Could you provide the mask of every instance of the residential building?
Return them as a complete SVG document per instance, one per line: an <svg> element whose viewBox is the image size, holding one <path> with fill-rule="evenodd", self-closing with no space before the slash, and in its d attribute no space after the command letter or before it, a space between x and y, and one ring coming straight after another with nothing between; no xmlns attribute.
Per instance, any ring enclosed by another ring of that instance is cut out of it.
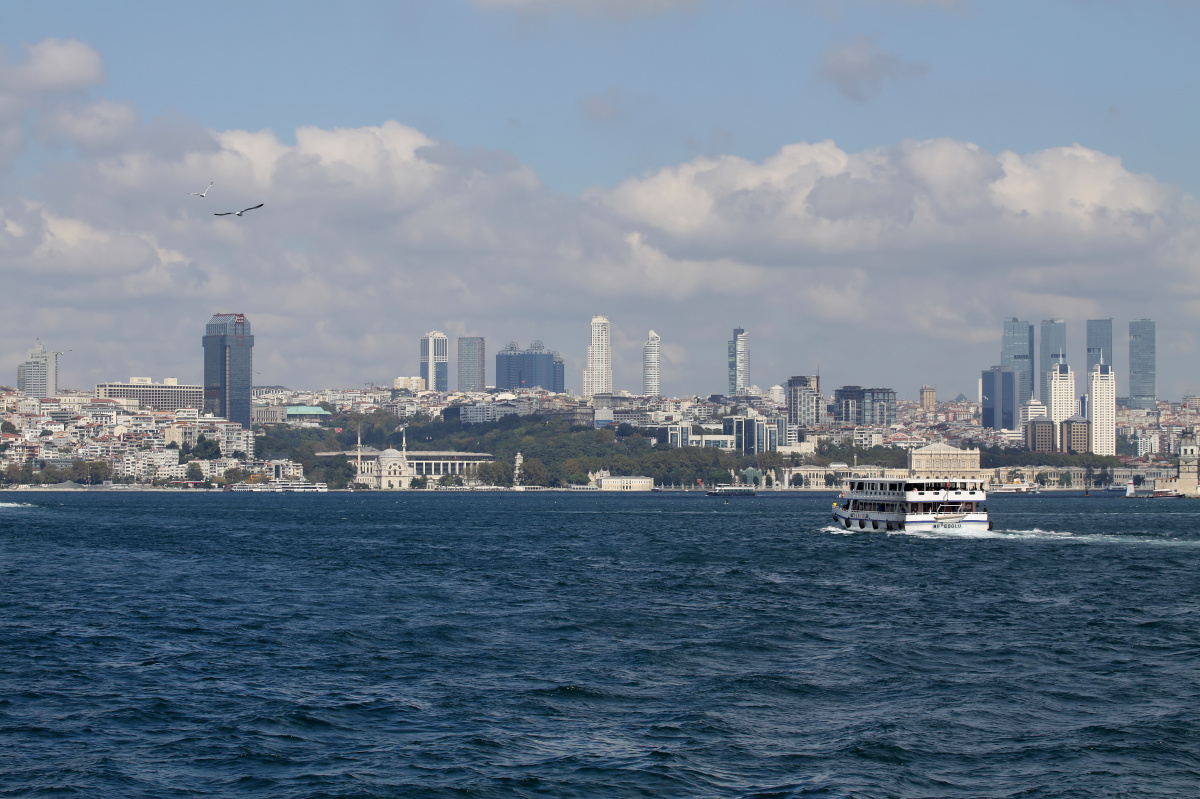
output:
<svg viewBox="0 0 1200 799"><path fill-rule="evenodd" d="M1024 405L1033 397L1035 386L1034 325L1029 322L1011 318L1004 322L1000 365L1011 368L1017 376L1018 385L1017 398L1018 404Z"/></svg>
<svg viewBox="0 0 1200 799"><path fill-rule="evenodd" d="M1017 430L1018 412L1018 376L1012 368L1003 366L994 366L982 372L982 383L981 400L982 410L981 423L984 428L999 430Z"/></svg>
<svg viewBox="0 0 1200 799"><path fill-rule="evenodd" d="M1048 386L1047 391L1047 408L1050 420L1059 423L1076 414L1076 399L1074 381L1074 376L1068 364L1056 364L1051 371L1047 373Z"/></svg>
<svg viewBox="0 0 1200 799"><path fill-rule="evenodd" d="M1049 376L1055 366L1067 364L1066 351L1066 321L1059 319L1051 319L1041 321L1040 385L1038 397L1050 408L1049 395Z"/></svg>
<svg viewBox="0 0 1200 799"><path fill-rule="evenodd" d="M444 333L435 330L428 333L420 339L420 376L425 379L427 387L442 394L448 392L448 338Z"/></svg>
<svg viewBox="0 0 1200 799"><path fill-rule="evenodd" d="M824 421L825 403L819 389L819 374L810 376L794 376L789 378L785 387L785 399L789 423L801 427L815 427Z"/></svg>
<svg viewBox="0 0 1200 799"><path fill-rule="evenodd" d="M1043 416L1032 419L1025 424L1025 447L1034 452L1052 453L1057 451L1057 425L1047 417Z"/></svg>
<svg viewBox="0 0 1200 799"><path fill-rule="evenodd" d="M485 339L481 337L458 337L457 350L458 391L466 392L483 392L486 387L486 376Z"/></svg>
<svg viewBox="0 0 1200 799"><path fill-rule="evenodd" d="M1116 386L1112 366L1106 363L1097 363L1088 375L1088 389L1087 418L1090 423L1090 440L1088 451L1097 455L1116 456Z"/></svg>
<svg viewBox="0 0 1200 799"><path fill-rule="evenodd" d="M1023 429L1028 422L1034 419L1041 418L1048 418L1048 411L1045 405L1037 399L1031 399L1029 402L1021 406L1019 421L1020 428Z"/></svg>
<svg viewBox="0 0 1200 799"><path fill-rule="evenodd" d="M40 341L28 354L27 361L17 367L17 389L34 398L45 398L57 396L58 390L58 352L48 351Z"/></svg>
<svg viewBox="0 0 1200 799"><path fill-rule="evenodd" d="M1131 407L1153 410L1157 404L1156 353L1156 321L1148 319L1142 319L1129 322L1129 393Z"/></svg>
<svg viewBox="0 0 1200 799"><path fill-rule="evenodd" d="M646 397L658 397L660 393L660 353L661 339L654 330L650 330L648 338L643 347L643 382L642 395Z"/></svg>
<svg viewBox="0 0 1200 799"><path fill-rule="evenodd" d="M750 382L750 360L748 334L742 328L734 328L733 337L727 344L728 382L727 396L733 397L746 395Z"/></svg>
<svg viewBox="0 0 1200 799"><path fill-rule="evenodd" d="M251 425L251 407L253 384L253 368L252 355L254 340L250 323L242 313L214 314L207 324L202 342L204 354L203 412L235 422L248 429Z"/></svg>
<svg viewBox="0 0 1200 799"><path fill-rule="evenodd" d="M1113 319L1099 319L1087 320L1086 324L1087 360L1086 374L1090 375L1094 366L1101 364L1113 365Z"/></svg>
<svg viewBox="0 0 1200 799"><path fill-rule="evenodd" d="M169 411L173 411L183 408L193 408L199 411L204 409L204 387L200 385L181 385L176 378L168 377L160 384L153 383L150 377L131 377L127 383L101 383L96 385L94 396L99 399L134 399L141 407Z"/></svg>
<svg viewBox="0 0 1200 799"><path fill-rule="evenodd" d="M835 422L849 426L873 425L887 427L895 424L897 404L895 390L888 388L865 388L858 386L845 386L835 390L833 408Z"/></svg>
<svg viewBox="0 0 1200 799"><path fill-rule="evenodd" d="M602 315L594 315L591 321L591 334L590 343L587 348L586 363L583 374L583 397L590 397L596 394L612 394L612 366L610 340L611 335L609 318Z"/></svg>
<svg viewBox="0 0 1200 799"><path fill-rule="evenodd" d="M415 376L401 377L394 378L393 385L393 390L397 391L401 390L415 393L426 390L427 383L423 377Z"/></svg>
<svg viewBox="0 0 1200 799"><path fill-rule="evenodd" d="M1082 454L1088 452L1091 437L1090 430L1091 425L1087 420L1079 416L1072 416L1062 421L1059 426L1060 430L1060 451L1069 454Z"/></svg>
<svg viewBox="0 0 1200 799"><path fill-rule="evenodd" d="M923 385L920 390L920 401L919 403L923 410L928 411L935 411L937 404L937 396L935 388L927 385Z"/></svg>

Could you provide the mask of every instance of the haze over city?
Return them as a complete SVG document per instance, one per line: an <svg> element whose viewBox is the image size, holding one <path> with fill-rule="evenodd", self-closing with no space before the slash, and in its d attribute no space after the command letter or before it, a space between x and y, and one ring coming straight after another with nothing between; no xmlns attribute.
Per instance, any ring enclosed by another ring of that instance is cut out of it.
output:
<svg viewBox="0 0 1200 799"><path fill-rule="evenodd" d="M200 330L215 312L241 312L255 321L257 383L313 387L356 386L418 373L418 339L428 331L487 338L489 353L537 339L564 356L567 388L580 391L591 316L611 319L614 389L639 390L643 341L651 328L661 336L661 391L672 396L723 391L729 330L742 326L752 337L751 381L764 389L793 375L820 372L827 385L885 385L912 399L922 384L937 385L939 396L975 395L980 370L998 362L1003 319L1067 320L1067 361L1082 372L1085 319L1114 318L1117 393L1125 394L1127 321L1157 320L1158 396L1173 399L1196 390L1200 166L1194 158L1200 9L1190 3L925 1L769 2L450 0L348 5L215 3L200 12L187 7L7 4L0 21L0 279L4 284L0 355L10 373L38 340L61 351L59 384L80 389L136 374L201 379ZM261 204L252 214L215 217Z"/></svg>

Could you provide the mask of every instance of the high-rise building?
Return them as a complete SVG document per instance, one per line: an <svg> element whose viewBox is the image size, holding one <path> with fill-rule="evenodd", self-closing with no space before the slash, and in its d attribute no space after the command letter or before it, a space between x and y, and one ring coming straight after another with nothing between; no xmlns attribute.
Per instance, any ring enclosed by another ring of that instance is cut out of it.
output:
<svg viewBox="0 0 1200 799"><path fill-rule="evenodd" d="M485 347L485 339L481 337L459 337L457 347L458 390L468 392L481 392L486 388Z"/></svg>
<svg viewBox="0 0 1200 799"><path fill-rule="evenodd" d="M1137 408L1154 409L1157 404L1156 359L1156 322L1148 318L1129 322L1129 388L1130 404Z"/></svg>
<svg viewBox="0 0 1200 799"><path fill-rule="evenodd" d="M1116 384L1112 366L1106 363L1098 363L1090 370L1088 378L1088 389L1087 418L1090 423L1089 433L1091 440L1089 451L1097 455L1114 456L1116 452Z"/></svg>
<svg viewBox="0 0 1200 799"><path fill-rule="evenodd" d="M203 411L239 424L248 429L251 425L251 404L253 384L252 354L254 339L250 323L242 313L214 314L207 324L202 342L204 351Z"/></svg>
<svg viewBox="0 0 1200 799"><path fill-rule="evenodd" d="M547 350L541 341L535 339L526 350L521 350L517 342L511 341L496 357L496 388L506 390L540 388L557 393L565 392L563 364L562 358L558 353Z"/></svg>
<svg viewBox="0 0 1200 799"><path fill-rule="evenodd" d="M1050 407L1048 390L1049 376L1056 366L1067 363L1066 352L1066 321L1059 319L1051 319L1041 321L1040 385L1039 390L1039 398Z"/></svg>
<svg viewBox="0 0 1200 799"><path fill-rule="evenodd" d="M937 404L937 396L935 388L924 384L920 389L920 404L923 410L928 411L935 411Z"/></svg>
<svg viewBox="0 0 1200 799"><path fill-rule="evenodd" d="M612 367L610 343L610 323L608 317L601 315L594 315L591 321L591 338L587 350L586 363L583 373L583 397L590 397L596 394L612 394Z"/></svg>
<svg viewBox="0 0 1200 799"><path fill-rule="evenodd" d="M1017 376L1017 402L1022 405L1028 402L1034 396L1035 382L1034 325L1029 322L1011 318L1004 322L1000 365L1011 368Z"/></svg>
<svg viewBox="0 0 1200 799"><path fill-rule="evenodd" d="M425 378L427 386L432 390L443 393L448 392L448 337L440 331L431 331L420 339L420 376Z"/></svg>
<svg viewBox="0 0 1200 799"><path fill-rule="evenodd" d="M1017 402L1018 390L1018 376L1010 367L994 366L982 372L982 415L981 422L983 427L998 430L1016 430L1019 417L1019 406Z"/></svg>
<svg viewBox="0 0 1200 799"><path fill-rule="evenodd" d="M1060 439L1058 443L1060 451L1064 451L1064 444L1061 439L1062 431L1062 422L1076 415L1077 407L1077 398L1075 392L1074 376L1068 364L1056 364L1047 375L1047 407L1049 418L1059 426Z"/></svg>
<svg viewBox="0 0 1200 799"><path fill-rule="evenodd" d="M28 354L27 361L19 365L17 371L17 389L34 398L47 398L57 396L58 389L58 352L46 350L44 344L38 343Z"/></svg>
<svg viewBox="0 0 1200 799"><path fill-rule="evenodd" d="M890 426L896 422L896 399L895 390L888 388L863 388L859 386L845 386L834 391L834 419L841 424L859 426L865 425L882 426Z"/></svg>
<svg viewBox="0 0 1200 799"><path fill-rule="evenodd" d="M733 397L746 395L750 382L750 363L748 334L742 328L734 328L733 337L728 343L727 350L728 372L728 388L727 395Z"/></svg>
<svg viewBox="0 0 1200 799"><path fill-rule="evenodd" d="M1113 365L1112 328L1113 319L1087 319L1086 326L1087 356L1087 373L1090 377L1094 365L1101 364Z"/></svg>
<svg viewBox="0 0 1200 799"><path fill-rule="evenodd" d="M785 387L785 398L789 424L804 427L815 427L823 421L824 402L819 389L819 374L810 376L794 376L789 378Z"/></svg>
<svg viewBox="0 0 1200 799"><path fill-rule="evenodd" d="M660 395L660 352L661 338L651 329L648 338L643 347L643 387L642 394L646 397L656 397Z"/></svg>

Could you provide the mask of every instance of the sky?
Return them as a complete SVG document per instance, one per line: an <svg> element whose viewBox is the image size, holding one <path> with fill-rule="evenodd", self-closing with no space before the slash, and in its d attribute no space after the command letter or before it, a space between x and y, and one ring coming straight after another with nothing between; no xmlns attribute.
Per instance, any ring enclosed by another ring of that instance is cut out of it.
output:
<svg viewBox="0 0 1200 799"><path fill-rule="evenodd" d="M615 389L641 390L641 347L652 328L662 337L662 391L670 395L722 393L727 383L726 343L737 326L751 335L751 382L765 389L797 374L821 373L824 390L847 384L891 387L910 400L928 383L944 398L975 394L980 371L998 363L1004 318L1067 320L1069 358L1082 393L1087 318L1113 318L1118 395L1127 392L1128 320L1156 319L1159 397L1176 399L1200 390L1200 158L1200 3L1154 0L429 0L329 3L215 1L207 4L7 2L0 7L0 383L15 384L16 366L39 341L60 352L60 385L82 389L136 375L201 382L203 325L213 313L243 312L254 328L256 384L318 389L382 384L419 371L419 338L428 331L487 338L489 383L499 349L538 340L565 357L568 388L579 392L592 314L612 320ZM263 203L243 217L212 215Z"/></svg>

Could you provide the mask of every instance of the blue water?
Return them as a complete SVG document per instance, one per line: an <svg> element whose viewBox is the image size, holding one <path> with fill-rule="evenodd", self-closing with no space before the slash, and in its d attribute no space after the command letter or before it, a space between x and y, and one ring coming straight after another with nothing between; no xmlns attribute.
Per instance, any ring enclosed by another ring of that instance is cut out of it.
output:
<svg viewBox="0 0 1200 799"><path fill-rule="evenodd" d="M469 494L448 493L285 495L0 492L0 796L252 797L1195 797L1200 783L1200 502L1050 495L990 499L996 530L977 537L843 532L831 527L827 494L724 500L692 495Z"/></svg>

